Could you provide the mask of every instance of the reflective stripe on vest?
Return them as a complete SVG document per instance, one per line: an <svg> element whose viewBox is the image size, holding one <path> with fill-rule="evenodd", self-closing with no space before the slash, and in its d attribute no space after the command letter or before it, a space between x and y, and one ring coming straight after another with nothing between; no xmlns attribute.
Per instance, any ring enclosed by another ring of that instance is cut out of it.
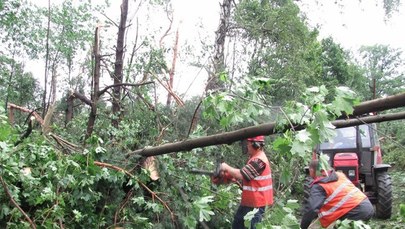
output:
<svg viewBox="0 0 405 229"><path fill-rule="evenodd" d="M263 187L256 188L251 186L245 186L244 184L243 189L243 190L252 191L266 191L270 189L272 189L272 185L267 186ZM268 175L262 176L258 176L253 179L254 180L258 180L262 181L264 180L268 180L272 179L272 175L270 174Z"/></svg>
<svg viewBox="0 0 405 229"><path fill-rule="evenodd" d="M250 191L257 191L261 192L266 191L272 189L272 185L270 185L268 186L256 188L251 186L243 186L243 190Z"/></svg>
<svg viewBox="0 0 405 229"><path fill-rule="evenodd" d="M337 204L327 211L319 213L318 216L321 217L329 215L333 213L339 208L346 202L356 193L361 190L357 189L354 189L350 191L345 197L340 200Z"/></svg>
<svg viewBox="0 0 405 229"><path fill-rule="evenodd" d="M324 206L325 205L331 200L338 194L348 185L349 185L351 181L349 180L347 180L339 186L324 202Z"/></svg>
<svg viewBox="0 0 405 229"><path fill-rule="evenodd" d="M360 204L367 196L359 189L341 172L335 172L338 178L338 180L332 182L322 183L317 183L325 190L326 194L326 198L323 205L319 211L318 215L320 223L325 228L332 224L331 223L335 221L341 217Z"/></svg>
<svg viewBox="0 0 405 229"><path fill-rule="evenodd" d="M263 176L258 176L253 179L255 180L262 180L271 179L272 178L271 174Z"/></svg>

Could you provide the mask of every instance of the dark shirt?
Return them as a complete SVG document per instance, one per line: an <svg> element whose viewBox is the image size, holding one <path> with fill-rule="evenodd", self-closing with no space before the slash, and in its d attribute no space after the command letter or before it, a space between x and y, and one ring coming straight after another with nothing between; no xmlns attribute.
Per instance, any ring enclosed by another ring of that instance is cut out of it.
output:
<svg viewBox="0 0 405 229"><path fill-rule="evenodd" d="M245 180L249 181L262 174L266 166L266 165L262 160L258 158L254 158L246 165L240 170L242 175Z"/></svg>

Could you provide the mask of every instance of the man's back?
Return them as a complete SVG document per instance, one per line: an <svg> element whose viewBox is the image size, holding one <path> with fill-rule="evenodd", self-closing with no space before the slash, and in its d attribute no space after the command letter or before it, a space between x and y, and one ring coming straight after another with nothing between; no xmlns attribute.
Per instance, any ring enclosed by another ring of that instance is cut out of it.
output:
<svg viewBox="0 0 405 229"><path fill-rule="evenodd" d="M301 228L307 228L311 221L318 217L323 227L326 227L338 219L367 220L373 216L374 212L373 206L366 196L355 186L351 182L343 173L332 171L326 176L316 178L312 185L305 212L301 222Z"/></svg>

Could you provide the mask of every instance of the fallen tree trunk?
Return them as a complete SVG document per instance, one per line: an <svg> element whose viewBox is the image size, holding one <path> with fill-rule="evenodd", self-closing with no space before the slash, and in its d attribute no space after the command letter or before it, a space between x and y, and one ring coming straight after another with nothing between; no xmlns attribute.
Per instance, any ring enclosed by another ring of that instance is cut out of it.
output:
<svg viewBox="0 0 405 229"><path fill-rule="evenodd" d="M405 93L402 93L395 95L373 100L366 101L354 107L354 111L352 115L351 116L353 117L365 114L374 112L378 112L405 106Z"/></svg>
<svg viewBox="0 0 405 229"><path fill-rule="evenodd" d="M369 116L344 120L338 120L332 121L332 124L337 128L342 128L347 127L354 126L367 123L378 123L388 121L393 121L398 120L405 119L405 112L397 112L399 113L386 114L373 116Z"/></svg>
<svg viewBox="0 0 405 229"><path fill-rule="evenodd" d="M275 129L276 123L268 123L264 124L245 128L234 131L217 134L193 139L189 139L184 141L166 144L159 146L137 150L130 153L131 155L152 156L176 152L187 151L191 150L195 148L205 147L213 145L228 144L250 137L260 135L269 135L276 134ZM374 123L404 119L405 119L405 112L400 112L400 113L372 116L352 119L332 121L332 123L336 128L340 128L358 125L364 123ZM299 126L293 129L300 130L305 129L305 126Z"/></svg>
<svg viewBox="0 0 405 229"><path fill-rule="evenodd" d="M287 127L283 130L279 132L275 131L276 123L268 123L254 126L233 131L221 133L213 135L201 137L194 139L189 139L179 142L164 144L164 145L136 150L128 154L128 156L134 155L147 156L153 156L184 151L189 151L195 148L207 147L208 146L224 144L230 144L240 140L259 135L270 135L283 132L292 127ZM379 99L364 102L354 107L354 112L352 113L357 115L356 116L373 112L387 110L405 106L405 93L400 94ZM341 119L333 121L332 123L336 128L340 128L358 125L364 123L374 123L404 119L405 119L405 112L401 112L399 113L361 117L362 118ZM305 128L305 126L296 126L293 130L301 130Z"/></svg>

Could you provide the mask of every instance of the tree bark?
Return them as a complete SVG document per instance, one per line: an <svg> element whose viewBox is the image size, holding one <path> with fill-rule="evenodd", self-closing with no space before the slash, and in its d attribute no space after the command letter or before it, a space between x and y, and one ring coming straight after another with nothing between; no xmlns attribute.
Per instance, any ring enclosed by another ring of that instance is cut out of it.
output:
<svg viewBox="0 0 405 229"><path fill-rule="evenodd" d="M90 107L89 120L88 118L85 139L88 139L91 135L94 129L94 125L96 120L97 110L97 105L99 98L101 95L99 86L101 66L101 57L99 44L100 42L99 38L100 26L97 26L95 30L94 39L93 51L94 63L93 75L92 80L92 85L91 100L84 95L76 91L72 91L67 99L66 123L70 122L73 117L73 105L74 99L78 99Z"/></svg>
<svg viewBox="0 0 405 229"><path fill-rule="evenodd" d="M177 29L176 33L175 42L173 50L172 68L170 69L169 76L169 81L168 86L171 91L173 90L173 86L175 70L177 58L178 52L179 31L178 29ZM169 106L170 106L172 97L170 92L168 92L166 105Z"/></svg>
<svg viewBox="0 0 405 229"><path fill-rule="evenodd" d="M353 117L365 114L387 110L405 106L405 93L401 93L399 94L373 100L366 101L354 107L354 111L352 115L349 117Z"/></svg>
<svg viewBox="0 0 405 229"><path fill-rule="evenodd" d="M291 129L291 126L286 126L282 131L277 132L275 128L277 123L266 123L237 130L198 138L185 140L180 142L171 143L160 146L140 149L127 154L130 155L153 156L176 152L187 151L197 148L223 144L230 144L240 140L259 135L270 135L283 132L288 129ZM370 113L376 111L381 111L405 106L405 93L396 95L385 98L364 102L359 105L354 107L354 114L359 115ZM337 128L340 128L358 125L362 123L374 123L397 120L401 119L405 119L405 112L400 113L371 116L341 120L336 120L331 123ZM301 130L306 127L302 125L303 126L294 126L294 130Z"/></svg>
<svg viewBox="0 0 405 229"><path fill-rule="evenodd" d="M123 0L121 6L121 13L120 22L118 30L118 35L116 49L116 54L115 67L113 75L113 79L114 85L118 85L118 84L122 83L123 77L123 66L124 44L124 39L125 35L126 25L128 10L128 0ZM112 125L117 128L119 124L119 122L121 115L121 86L117 86L113 88L112 108L112 112L114 116L119 118L113 118Z"/></svg>
<svg viewBox="0 0 405 229"><path fill-rule="evenodd" d="M49 104L54 104L56 100L57 86L57 72L56 67L57 63L55 63L52 65L51 78L50 97Z"/></svg>
<svg viewBox="0 0 405 229"><path fill-rule="evenodd" d="M42 118L35 110L31 110L27 108L21 107L11 103L8 103L7 106L9 110L9 117L10 123L13 123L14 121L14 115L13 113L14 109L20 110L20 111L32 114L38 122L42 125L44 124L44 120Z"/></svg>
<svg viewBox="0 0 405 229"><path fill-rule="evenodd" d="M14 76L15 70L15 65L16 65L15 61L13 61L11 67L8 80L7 91L5 101L5 111L7 111L8 103L10 95L12 82ZM13 60L14 58L14 52L13 54ZM14 120L14 118L12 123L13 125Z"/></svg>
<svg viewBox="0 0 405 229"><path fill-rule="evenodd" d="M71 121L72 121L73 117L74 98L71 94L68 94L67 101L66 100L67 104L65 111L65 128L67 124Z"/></svg>
<svg viewBox="0 0 405 229"><path fill-rule="evenodd" d="M99 86L101 66L101 57L99 44L100 42L100 35L99 37L100 30L100 26L97 26L96 30L95 31L95 37L93 49L94 60L95 66L94 64L94 69L92 81L92 87L91 101L87 101L86 104L90 105L91 108L88 121L87 124L85 139L88 139L91 135L94 129L94 125L96 120L97 110L97 105L99 98ZM81 100L86 102L85 97L81 99ZM80 95L75 95L78 96Z"/></svg>
<svg viewBox="0 0 405 229"><path fill-rule="evenodd" d="M210 75L206 87L206 91L215 91L220 89L223 87L223 83L219 80L219 76L225 69L224 53L225 47L225 41L228 30L230 17L231 17L231 8L233 0L223 0L223 2L220 6L221 9L219 26L216 32L215 45L215 50L212 64L213 68L213 72L209 73Z"/></svg>
<svg viewBox="0 0 405 229"><path fill-rule="evenodd" d="M44 118L47 111L46 97L47 91L48 76L49 54L49 45L50 27L50 18L51 20L50 12L50 8L51 2L52 1L48 0L48 16L46 42L46 47L45 66L44 85L44 92L42 100L42 107L43 111L42 114L42 118Z"/></svg>

